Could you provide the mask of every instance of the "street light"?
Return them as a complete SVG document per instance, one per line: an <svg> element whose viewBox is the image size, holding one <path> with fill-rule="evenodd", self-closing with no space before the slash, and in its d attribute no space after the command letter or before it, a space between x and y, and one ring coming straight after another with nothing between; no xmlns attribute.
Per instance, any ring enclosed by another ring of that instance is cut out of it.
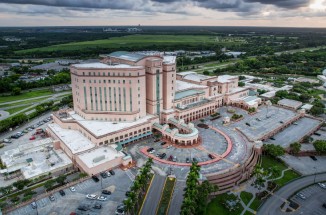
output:
<svg viewBox="0 0 326 215"><path fill-rule="evenodd" d="M314 179L314 185L316 182L316 175L317 171L315 166L314 168L315 172Z"/></svg>

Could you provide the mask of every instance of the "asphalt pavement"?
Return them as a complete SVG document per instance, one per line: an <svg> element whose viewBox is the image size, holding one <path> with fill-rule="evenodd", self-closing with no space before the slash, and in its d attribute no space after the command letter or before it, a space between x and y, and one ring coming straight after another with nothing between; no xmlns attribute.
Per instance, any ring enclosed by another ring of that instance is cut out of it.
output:
<svg viewBox="0 0 326 215"><path fill-rule="evenodd" d="M156 214L156 210L160 200L161 194L164 184L165 180L165 177L157 174L155 174L155 176L153 180L150 188L146 198L142 210L140 214L143 215L149 215Z"/></svg>
<svg viewBox="0 0 326 215"><path fill-rule="evenodd" d="M259 209L257 213L259 215L269 215L288 214L282 211L281 212L280 207L284 201L291 197L295 192L314 183L314 180L317 184L317 182L321 182L326 181L326 173L322 173L324 174L319 174L315 176L315 175L306 176L289 183L277 191L268 199L266 201Z"/></svg>

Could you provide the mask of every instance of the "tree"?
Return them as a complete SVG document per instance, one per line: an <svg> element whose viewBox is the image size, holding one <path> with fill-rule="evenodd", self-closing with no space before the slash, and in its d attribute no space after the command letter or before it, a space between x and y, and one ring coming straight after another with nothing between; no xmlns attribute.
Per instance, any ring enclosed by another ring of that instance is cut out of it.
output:
<svg viewBox="0 0 326 215"><path fill-rule="evenodd" d="M27 180L20 180L13 183L13 186L17 188L18 190L22 190L26 185L30 183L30 181L26 179Z"/></svg>
<svg viewBox="0 0 326 215"><path fill-rule="evenodd" d="M326 140L316 140L313 144L315 148L318 153L322 154L326 153Z"/></svg>
<svg viewBox="0 0 326 215"><path fill-rule="evenodd" d="M202 73L205 75L210 75L210 72L206 70Z"/></svg>
<svg viewBox="0 0 326 215"><path fill-rule="evenodd" d="M63 185L64 184L67 177L66 175L61 175L55 179L58 184L62 184Z"/></svg>
<svg viewBox="0 0 326 215"><path fill-rule="evenodd" d="M272 144L264 144L263 147L263 151L270 155L270 156L275 157L281 156L284 155L285 151L281 146Z"/></svg>
<svg viewBox="0 0 326 215"><path fill-rule="evenodd" d="M298 154L299 153L301 148L301 144L297 142L293 142L295 143L291 143L290 146L290 150L292 154Z"/></svg>
<svg viewBox="0 0 326 215"><path fill-rule="evenodd" d="M44 187L48 190L52 188L55 183L55 181L53 180L49 180L45 182Z"/></svg>
<svg viewBox="0 0 326 215"><path fill-rule="evenodd" d="M320 107L314 105L310 110L310 113L313 115L320 115L324 113L324 108Z"/></svg>
<svg viewBox="0 0 326 215"><path fill-rule="evenodd" d="M20 95L21 93L21 88L17 87L16 87L12 89L12 93L11 94L15 96L16 95Z"/></svg>
<svg viewBox="0 0 326 215"><path fill-rule="evenodd" d="M238 81L238 86L241 87L245 86L245 83L240 81L239 83Z"/></svg>

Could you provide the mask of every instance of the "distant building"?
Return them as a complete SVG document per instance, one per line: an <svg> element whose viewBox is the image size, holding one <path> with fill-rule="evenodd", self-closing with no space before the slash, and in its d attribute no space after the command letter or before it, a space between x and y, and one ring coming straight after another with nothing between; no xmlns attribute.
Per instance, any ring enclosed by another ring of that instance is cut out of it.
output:
<svg viewBox="0 0 326 215"><path fill-rule="evenodd" d="M223 53L228 56L233 56L231 57L238 58L240 55L245 54L247 53L245 52L241 52L232 51L228 52Z"/></svg>
<svg viewBox="0 0 326 215"><path fill-rule="evenodd" d="M279 101L278 100L278 105L283 106L281 107L289 108L295 110L296 110L302 106L302 102L294 100L288 99L283 99Z"/></svg>
<svg viewBox="0 0 326 215"><path fill-rule="evenodd" d="M314 84L315 83L319 83L319 80L310 78L302 77L295 79L295 82L300 82L298 83L307 82Z"/></svg>

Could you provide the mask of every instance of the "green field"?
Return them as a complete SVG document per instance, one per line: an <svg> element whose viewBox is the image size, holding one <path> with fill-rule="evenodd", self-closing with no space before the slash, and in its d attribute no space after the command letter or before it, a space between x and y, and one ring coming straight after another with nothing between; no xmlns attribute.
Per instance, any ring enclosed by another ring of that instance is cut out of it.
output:
<svg viewBox="0 0 326 215"><path fill-rule="evenodd" d="M109 39L69 43L50 46L40 48L36 48L17 51L14 53L20 54L24 54L34 52L42 52L61 51L84 50L82 49L111 48L138 47L140 48L148 46L155 48L155 46L183 45L192 46L203 44L207 45L212 44L219 44L238 43L242 42L217 42L215 36L203 35L194 36L192 35L127 35L129 36L115 37L109 38Z"/></svg>
<svg viewBox="0 0 326 215"><path fill-rule="evenodd" d="M47 89L43 90L41 90L28 92L20 94L21 95L13 96L1 96L0 99L0 104L6 102L10 102L25 99L30 99L34 97L43 96L52 95L53 93L53 92Z"/></svg>
<svg viewBox="0 0 326 215"><path fill-rule="evenodd" d="M26 105L18 107L17 107L5 110L11 114L15 113L26 108L30 106L31 105Z"/></svg>
<svg viewBox="0 0 326 215"><path fill-rule="evenodd" d="M13 107L19 105L32 105L34 103L41 102L50 97L52 96L50 94L48 97L40 98L32 99L30 100L17 102L3 105L0 105L0 108L8 108ZM63 97L58 97L61 98Z"/></svg>
<svg viewBox="0 0 326 215"><path fill-rule="evenodd" d="M252 198L254 196L252 195L254 194L244 191L240 193L240 196L243 202L247 205Z"/></svg>
<svg viewBox="0 0 326 215"><path fill-rule="evenodd" d="M224 193L224 194L217 195L208 205L206 212L206 215L240 215L243 210L243 208L240 204L240 207L237 209L231 212L224 206L222 205L223 199L225 199L226 198L228 194Z"/></svg>

